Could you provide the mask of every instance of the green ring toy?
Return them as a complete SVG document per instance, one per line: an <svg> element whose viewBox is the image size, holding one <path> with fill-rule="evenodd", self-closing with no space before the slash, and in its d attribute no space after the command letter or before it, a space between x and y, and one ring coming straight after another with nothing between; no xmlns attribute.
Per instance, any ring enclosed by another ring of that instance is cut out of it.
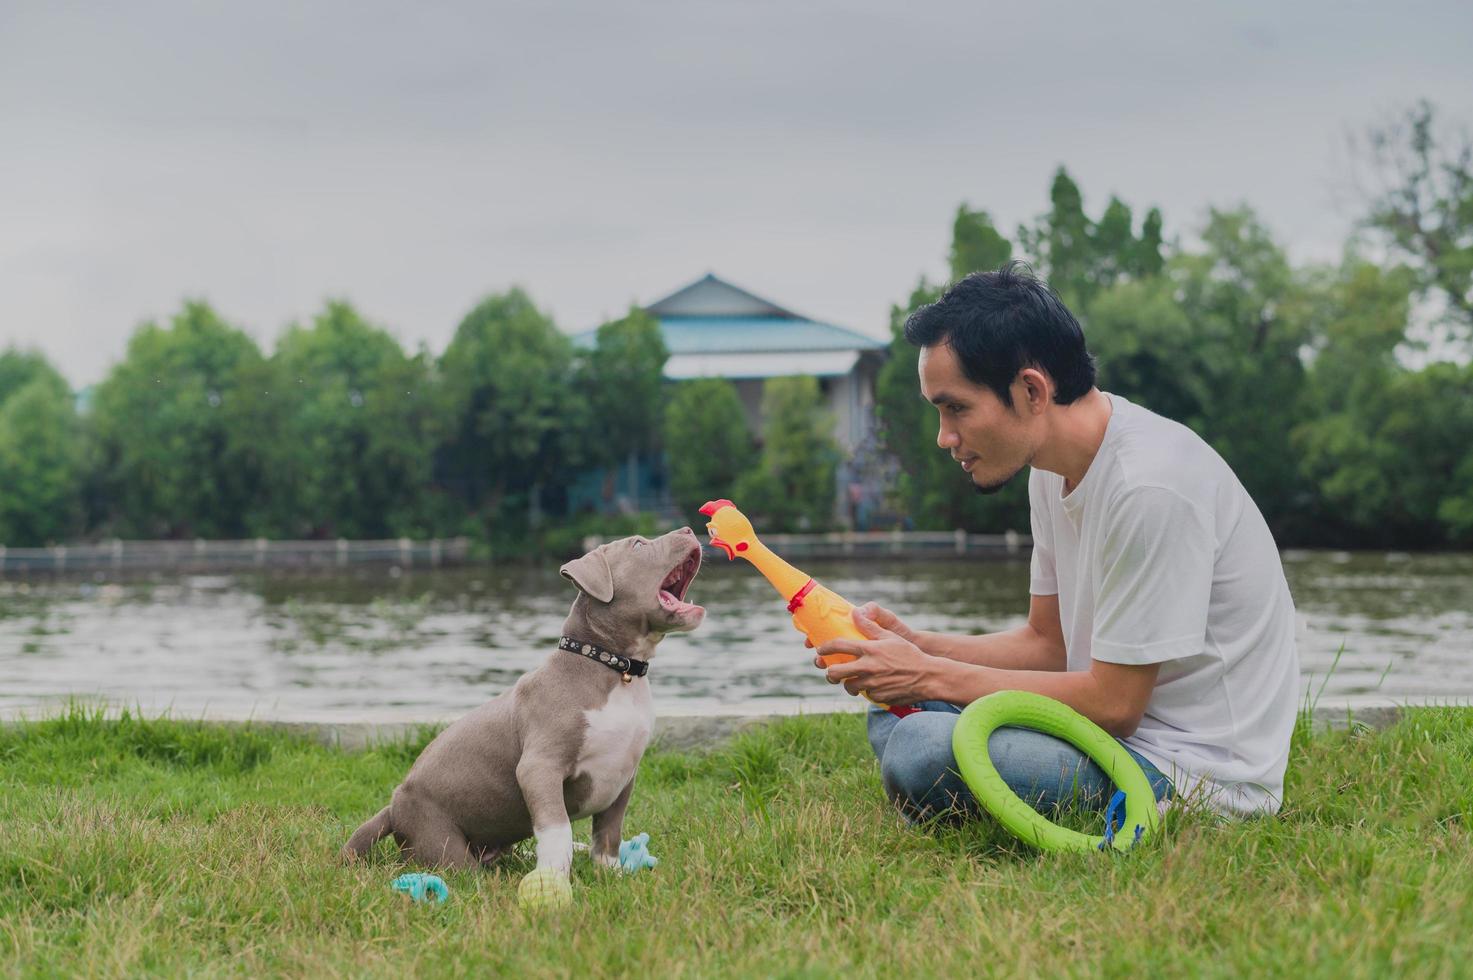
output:
<svg viewBox="0 0 1473 980"><path fill-rule="evenodd" d="M1059 701L1032 692L1003 690L979 699L963 710L953 732L953 749L962 777L980 804L1016 837L1045 851L1103 851L1107 845L1121 851L1129 850L1137 841L1156 831L1159 820L1154 793L1144 772L1127 750L1096 724ZM1093 837L1056 825L1017 796L1003 781L990 757L987 743L993 731L1004 726L1036 730L1069 742L1090 757L1125 795L1125 820L1120 832Z"/></svg>

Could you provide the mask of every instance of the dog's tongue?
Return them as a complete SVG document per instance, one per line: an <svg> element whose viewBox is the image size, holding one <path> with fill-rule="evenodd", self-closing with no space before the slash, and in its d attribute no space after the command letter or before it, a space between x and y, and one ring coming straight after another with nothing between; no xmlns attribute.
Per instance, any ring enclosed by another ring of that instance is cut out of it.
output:
<svg viewBox="0 0 1473 980"><path fill-rule="evenodd" d="M679 599L672 593L663 589L659 593L659 599L662 604L669 608L680 611L696 608L700 608L696 604L685 602Z"/></svg>

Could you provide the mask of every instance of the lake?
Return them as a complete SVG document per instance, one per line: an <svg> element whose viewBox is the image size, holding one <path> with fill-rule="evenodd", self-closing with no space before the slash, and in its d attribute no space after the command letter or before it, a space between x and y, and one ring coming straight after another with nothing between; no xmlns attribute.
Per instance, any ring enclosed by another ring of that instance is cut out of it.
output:
<svg viewBox="0 0 1473 980"><path fill-rule="evenodd" d="M329 721L438 721L451 719L505 688L552 651L574 592L550 562L541 568L465 567L430 571L377 567L341 573L274 573L0 581L0 716L36 715L71 696L188 717ZM1319 704L1469 703L1473 690L1473 554L1287 552L1284 564L1301 618L1302 695L1319 693ZM708 559L688 598L707 606L703 628L664 641L650 673L661 714L768 713L859 707L814 670L781 600L750 565ZM1009 628L1024 621L1028 601L1026 560L871 560L805 563L806 570L854 602L874 599L896 610L915 628L974 633Z"/></svg>

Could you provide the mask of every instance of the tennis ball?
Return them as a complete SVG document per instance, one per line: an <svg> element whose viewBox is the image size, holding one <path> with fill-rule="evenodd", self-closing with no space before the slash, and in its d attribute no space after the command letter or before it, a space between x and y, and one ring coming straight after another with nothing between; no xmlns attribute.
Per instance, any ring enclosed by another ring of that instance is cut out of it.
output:
<svg viewBox="0 0 1473 980"><path fill-rule="evenodd" d="M540 868L528 873L521 881L518 887L518 899L521 907L531 910L552 910L564 908L572 902L571 886L566 876L556 868Z"/></svg>

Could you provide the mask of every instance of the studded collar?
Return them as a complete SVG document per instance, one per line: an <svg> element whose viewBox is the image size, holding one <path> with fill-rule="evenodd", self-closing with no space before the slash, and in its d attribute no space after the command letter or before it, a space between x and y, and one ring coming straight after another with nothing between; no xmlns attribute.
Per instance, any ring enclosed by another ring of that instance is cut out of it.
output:
<svg viewBox="0 0 1473 980"><path fill-rule="evenodd" d="M580 641L568 636L561 636L558 649L580 655L606 666L620 673L625 684L630 683L634 677L646 676L649 666L648 662L632 659L610 651L593 644Z"/></svg>

